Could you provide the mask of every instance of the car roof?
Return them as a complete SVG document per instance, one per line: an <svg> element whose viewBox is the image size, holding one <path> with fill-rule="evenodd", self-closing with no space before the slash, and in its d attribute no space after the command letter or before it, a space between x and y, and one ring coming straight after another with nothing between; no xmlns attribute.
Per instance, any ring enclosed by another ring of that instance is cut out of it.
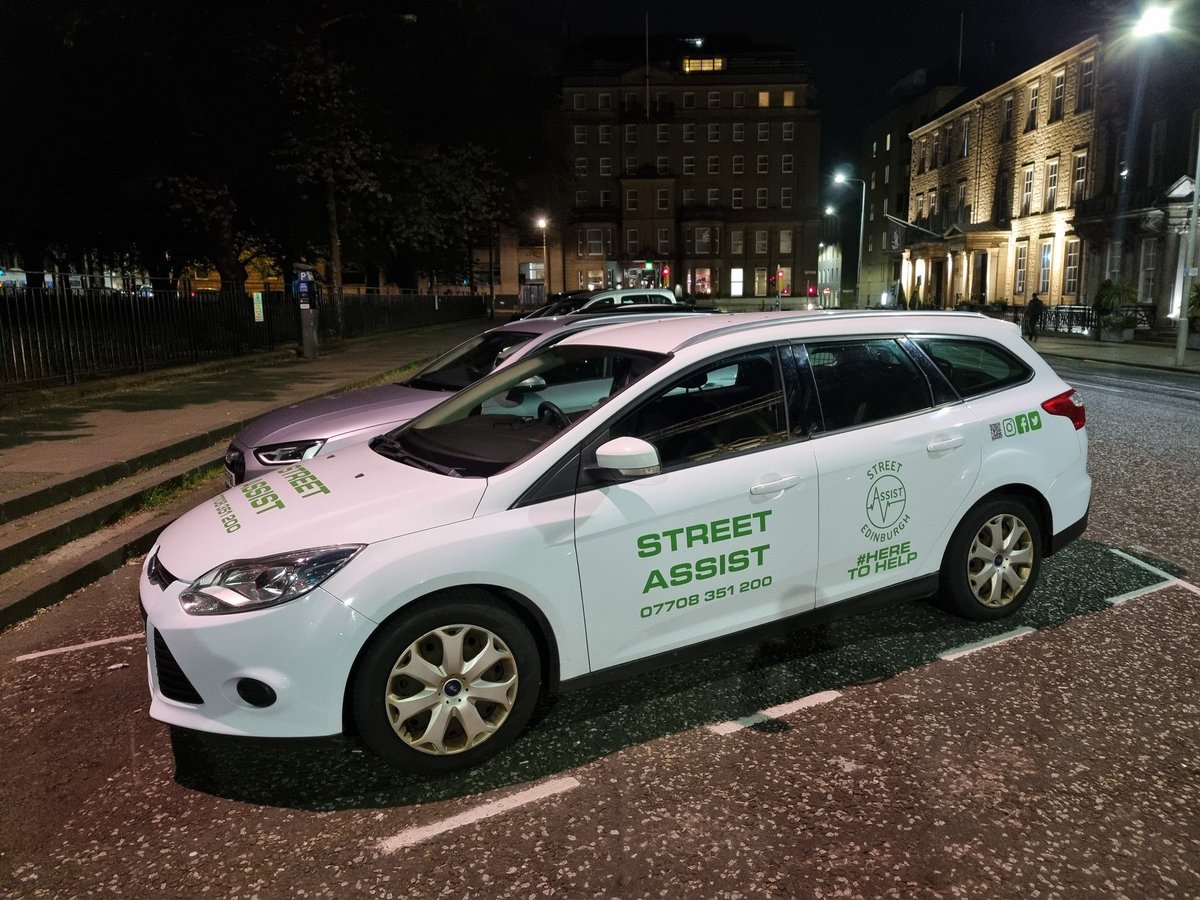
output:
<svg viewBox="0 0 1200 900"><path fill-rule="evenodd" d="M946 333L995 337L1017 332L1017 327L980 314L951 311L924 312L815 310L794 312L788 311L748 312L677 317L625 323L618 320L603 327L588 329L586 334L567 337L559 345L586 344L670 354L689 346L711 344L716 349L752 342L760 335L762 341L785 339L807 339L874 334L917 333Z"/></svg>

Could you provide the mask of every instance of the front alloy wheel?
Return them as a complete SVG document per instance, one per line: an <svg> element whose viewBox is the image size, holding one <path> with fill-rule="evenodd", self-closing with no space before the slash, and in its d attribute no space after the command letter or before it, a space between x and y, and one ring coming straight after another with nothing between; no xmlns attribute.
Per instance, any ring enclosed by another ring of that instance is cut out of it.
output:
<svg viewBox="0 0 1200 900"><path fill-rule="evenodd" d="M527 725L542 690L539 646L524 623L494 596L480 589L462 588L427 598L413 611L401 613L384 627L363 653L351 686L350 706L360 737L375 753L392 763L414 772L439 774L473 766L506 747Z"/></svg>
<svg viewBox="0 0 1200 900"><path fill-rule="evenodd" d="M1014 613L1026 602L1038 579L1043 545L1039 519L1023 500L1015 497L1006 497L980 503L965 516L948 544L942 568L940 597L947 605L960 615L977 620L998 619Z"/></svg>

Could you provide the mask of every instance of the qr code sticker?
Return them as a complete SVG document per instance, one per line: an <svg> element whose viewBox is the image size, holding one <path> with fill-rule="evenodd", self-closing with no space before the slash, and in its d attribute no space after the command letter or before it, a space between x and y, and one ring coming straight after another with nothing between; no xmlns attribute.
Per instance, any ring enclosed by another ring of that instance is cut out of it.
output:
<svg viewBox="0 0 1200 900"><path fill-rule="evenodd" d="M1003 436L1003 428L1001 423L991 423L989 426L992 440L1000 440Z"/></svg>

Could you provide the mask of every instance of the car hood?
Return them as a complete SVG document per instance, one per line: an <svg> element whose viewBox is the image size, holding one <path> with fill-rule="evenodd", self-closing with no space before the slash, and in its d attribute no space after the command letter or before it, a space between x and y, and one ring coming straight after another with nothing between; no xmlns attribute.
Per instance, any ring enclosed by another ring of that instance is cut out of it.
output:
<svg viewBox="0 0 1200 900"><path fill-rule="evenodd" d="M411 419L450 396L450 392L424 390L401 384L389 384L320 397L278 409L250 423L237 436L237 443L252 448L294 440L327 439L374 426L382 433Z"/></svg>
<svg viewBox="0 0 1200 900"><path fill-rule="evenodd" d="M363 443L329 456L277 469L264 477L228 490L183 515L165 530L158 541L159 561L178 579L189 582L224 562L323 546L377 542L471 518L478 506L487 485L486 479L451 477L415 468L378 455Z"/></svg>

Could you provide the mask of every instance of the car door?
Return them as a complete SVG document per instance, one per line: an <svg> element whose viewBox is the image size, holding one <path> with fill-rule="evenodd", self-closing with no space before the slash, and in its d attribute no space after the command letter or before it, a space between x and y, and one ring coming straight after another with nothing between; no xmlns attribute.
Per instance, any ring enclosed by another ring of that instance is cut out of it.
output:
<svg viewBox="0 0 1200 900"><path fill-rule="evenodd" d="M773 347L716 359L665 386L602 432L584 449L584 472L598 445L615 436L632 435L656 445L663 466L660 474L614 484L582 485L576 499L576 541L591 667L596 670L662 653L812 608L816 565L817 499L813 455L808 442L790 435L781 382L780 360Z"/></svg>
<svg viewBox="0 0 1200 900"><path fill-rule="evenodd" d="M813 439L822 513L817 592L817 606L888 587L938 570L949 529L957 522L980 474L981 440L977 419L966 405L958 401L939 378L935 384L901 340L885 337L810 343L807 348L824 422L824 433Z"/></svg>

